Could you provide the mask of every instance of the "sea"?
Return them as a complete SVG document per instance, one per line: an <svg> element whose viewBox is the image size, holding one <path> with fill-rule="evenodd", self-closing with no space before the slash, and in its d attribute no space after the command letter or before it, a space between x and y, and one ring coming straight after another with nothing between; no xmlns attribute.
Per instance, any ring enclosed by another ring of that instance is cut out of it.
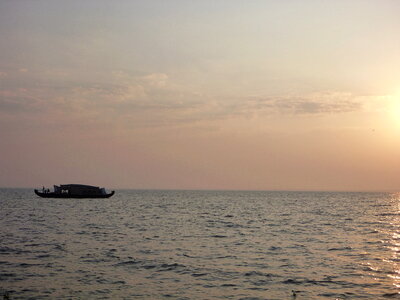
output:
<svg viewBox="0 0 400 300"><path fill-rule="evenodd" d="M31 189L0 189L0 299L103 299L345 299L400 299L400 193L391 193L226 191L119 190L110 199L46 199L37 197Z"/></svg>

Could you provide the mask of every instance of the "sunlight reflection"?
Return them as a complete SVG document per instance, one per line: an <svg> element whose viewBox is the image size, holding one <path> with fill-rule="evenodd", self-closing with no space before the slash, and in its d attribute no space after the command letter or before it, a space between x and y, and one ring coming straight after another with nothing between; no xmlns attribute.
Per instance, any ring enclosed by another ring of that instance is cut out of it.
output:
<svg viewBox="0 0 400 300"><path fill-rule="evenodd" d="M400 288L400 268L399 264L400 242L400 234L396 232L392 232L392 230L396 230L400 225L400 221L399 217L400 211L400 194L398 193L392 195L393 210L391 214L393 218L389 224L392 229L389 233L390 238L387 242L386 246L391 252L391 258L386 260L391 266L391 274L386 275L393 280L393 284L396 288ZM398 117L400 121L400 105L399 108L399 113Z"/></svg>

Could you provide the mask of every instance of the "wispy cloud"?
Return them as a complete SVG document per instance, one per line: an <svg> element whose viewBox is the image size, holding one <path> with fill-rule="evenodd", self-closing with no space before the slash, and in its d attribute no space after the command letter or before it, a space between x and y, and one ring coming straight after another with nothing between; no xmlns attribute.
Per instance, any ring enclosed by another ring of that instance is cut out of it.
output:
<svg viewBox="0 0 400 300"><path fill-rule="evenodd" d="M0 112L7 113L15 113L28 112L30 113L39 111L41 106L40 100L36 96L36 91L24 89L16 89L14 90L0 90Z"/></svg>
<svg viewBox="0 0 400 300"><path fill-rule="evenodd" d="M319 92L321 93L316 93L294 96L255 97L245 98L238 109L251 113L257 112L286 114L295 115L310 114L308 115L321 114L334 114L358 111L363 108L363 101L368 100L367 97L359 96L344 92Z"/></svg>
<svg viewBox="0 0 400 300"><path fill-rule="evenodd" d="M97 120L111 120L136 127L175 125L211 121L217 121L239 117L248 117L273 114L278 114L283 116L304 115L339 114L361 110L364 102L370 100L364 97L343 92L323 92L304 95L266 96L244 96L232 97L202 93L194 89L177 83L165 73L152 73L141 75L133 75L120 71L115 71L107 76L108 82L79 81L77 85L71 80L65 80L65 71L62 77L45 84L41 83L23 88L5 88L0 91L0 113L7 114L29 113L33 112L54 115L63 118L76 117L93 122ZM23 72L23 76L27 76L27 72Z"/></svg>

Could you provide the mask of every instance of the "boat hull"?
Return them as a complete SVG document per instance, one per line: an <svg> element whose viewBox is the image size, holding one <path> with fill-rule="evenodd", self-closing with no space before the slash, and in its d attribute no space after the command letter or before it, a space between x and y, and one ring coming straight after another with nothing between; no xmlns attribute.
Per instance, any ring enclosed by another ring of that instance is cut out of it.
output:
<svg viewBox="0 0 400 300"><path fill-rule="evenodd" d="M112 192L108 194L92 195L73 195L65 193L66 194L56 193L52 192L46 193L41 192L36 189L34 191L36 195L37 195L43 198L109 198L114 195L115 191L112 191Z"/></svg>

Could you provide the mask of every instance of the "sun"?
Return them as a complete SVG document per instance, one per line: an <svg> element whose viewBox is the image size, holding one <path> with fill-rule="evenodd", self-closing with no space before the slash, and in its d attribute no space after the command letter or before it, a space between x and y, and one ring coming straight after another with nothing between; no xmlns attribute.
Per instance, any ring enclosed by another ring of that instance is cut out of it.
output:
<svg viewBox="0 0 400 300"><path fill-rule="evenodd" d="M400 90L399 92L390 97L390 101L389 110L390 115L396 125L400 128Z"/></svg>

